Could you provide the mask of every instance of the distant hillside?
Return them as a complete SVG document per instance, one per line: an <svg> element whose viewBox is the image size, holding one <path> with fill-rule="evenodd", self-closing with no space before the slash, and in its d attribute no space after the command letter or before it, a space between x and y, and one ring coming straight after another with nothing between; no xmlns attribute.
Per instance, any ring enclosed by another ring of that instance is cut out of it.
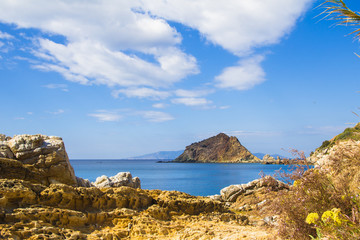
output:
<svg viewBox="0 0 360 240"><path fill-rule="evenodd" d="M143 155L129 158L130 159L165 159L171 160L176 158L180 155L182 154L183 150L178 150L180 151L161 151L153 153Z"/></svg>
<svg viewBox="0 0 360 240"><path fill-rule="evenodd" d="M260 159L264 159L262 158L267 154L261 153L254 153L252 154ZM270 156L275 158L276 159L278 157L282 158L280 159L287 158L283 156L278 154L270 154Z"/></svg>

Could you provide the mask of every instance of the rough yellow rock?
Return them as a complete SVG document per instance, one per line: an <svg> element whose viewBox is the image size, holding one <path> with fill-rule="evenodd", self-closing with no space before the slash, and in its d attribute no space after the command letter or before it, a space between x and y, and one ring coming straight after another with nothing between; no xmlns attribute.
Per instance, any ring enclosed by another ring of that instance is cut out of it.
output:
<svg viewBox="0 0 360 240"><path fill-rule="evenodd" d="M222 239L226 238L233 239L251 239L256 235L258 240L269 235L269 231L265 228L248 226L248 218L230 211L223 203L204 197L197 197L175 191L144 190L127 187L111 188L96 188L74 187L62 184L41 185L18 179L0 179L0 238L9 239Z"/></svg>

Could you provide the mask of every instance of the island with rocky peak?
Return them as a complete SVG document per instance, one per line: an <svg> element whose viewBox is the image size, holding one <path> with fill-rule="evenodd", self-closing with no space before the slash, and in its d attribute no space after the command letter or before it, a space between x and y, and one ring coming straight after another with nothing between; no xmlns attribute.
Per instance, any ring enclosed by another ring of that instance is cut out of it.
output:
<svg viewBox="0 0 360 240"><path fill-rule="evenodd" d="M209 138L192 144L186 147L185 151L172 162L195 163L242 163L246 162L248 163L261 162L261 160L255 156L242 145L237 138L233 136L230 137L222 132L217 135Z"/></svg>

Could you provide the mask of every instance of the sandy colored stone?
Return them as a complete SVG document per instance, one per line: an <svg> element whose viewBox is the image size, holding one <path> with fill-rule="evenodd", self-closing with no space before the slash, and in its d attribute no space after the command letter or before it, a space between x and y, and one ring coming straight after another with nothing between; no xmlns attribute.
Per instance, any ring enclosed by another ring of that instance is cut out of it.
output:
<svg viewBox="0 0 360 240"><path fill-rule="evenodd" d="M22 179L47 185L55 183L61 183L76 186L78 185L74 171L69 161L65 148L63 140L59 137L40 135L28 135L17 135L12 138L2 137L2 141L0 143L0 156L1 160L0 164L1 178L5 178ZM16 160L18 163L13 162L10 159Z"/></svg>
<svg viewBox="0 0 360 240"><path fill-rule="evenodd" d="M239 196L244 195L248 195L252 194L260 189L265 188L272 191L278 191L284 189L288 189L289 187L288 185L278 180L277 180L270 176L266 176L266 177L258 179L255 180L245 184L233 185L224 188L220 190L221 196L223 201L230 202L235 202Z"/></svg>

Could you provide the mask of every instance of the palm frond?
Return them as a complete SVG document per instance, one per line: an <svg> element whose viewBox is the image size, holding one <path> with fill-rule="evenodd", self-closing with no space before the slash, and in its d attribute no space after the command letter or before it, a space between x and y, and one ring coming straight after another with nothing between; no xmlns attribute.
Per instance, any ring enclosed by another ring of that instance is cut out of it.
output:
<svg viewBox="0 0 360 240"><path fill-rule="evenodd" d="M345 4L343 0L328 0L323 3L320 6L324 7L325 10L321 13L319 14L325 16L321 19L326 19L333 20L337 21L337 25L343 25L357 27L355 26L360 26L360 14L359 12L355 12L348 8L346 4ZM360 39L360 28L359 28L350 33L354 35L356 39L357 38Z"/></svg>

